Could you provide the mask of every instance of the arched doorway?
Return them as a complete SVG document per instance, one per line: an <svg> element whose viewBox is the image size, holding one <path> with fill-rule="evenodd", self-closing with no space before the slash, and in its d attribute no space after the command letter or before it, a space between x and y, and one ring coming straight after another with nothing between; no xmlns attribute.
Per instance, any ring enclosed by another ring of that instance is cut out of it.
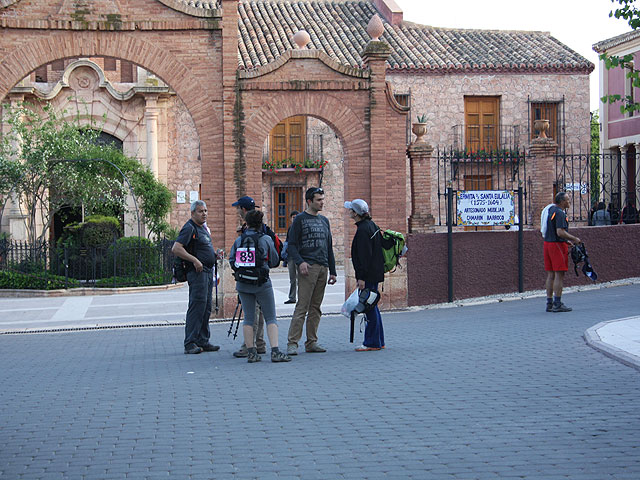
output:
<svg viewBox="0 0 640 480"><path fill-rule="evenodd" d="M268 223L281 236L285 236L291 221L291 211L303 211L305 207L304 194L307 188L319 186L325 190L327 201L322 214L329 219L333 236L336 261L341 264L344 258L343 204L344 200L344 152L337 133L331 126L318 117L306 115L294 115L280 121L271 131L265 140L262 155L262 207Z"/></svg>

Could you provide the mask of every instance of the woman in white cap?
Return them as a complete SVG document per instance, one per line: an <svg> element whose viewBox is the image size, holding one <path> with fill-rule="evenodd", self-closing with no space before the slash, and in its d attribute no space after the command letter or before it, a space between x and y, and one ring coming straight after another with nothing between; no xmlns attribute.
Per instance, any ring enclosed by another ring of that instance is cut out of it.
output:
<svg viewBox="0 0 640 480"><path fill-rule="evenodd" d="M378 293L378 284L384 280L384 261L382 249L382 239L381 232L370 216L368 204L363 199L356 199L350 202L345 202L344 206L349 212L350 217L354 220L357 230L351 245L351 257L359 290L367 288ZM377 306L366 313L367 323L365 330L363 344L355 349L357 351L373 351L385 348L383 325L379 310Z"/></svg>

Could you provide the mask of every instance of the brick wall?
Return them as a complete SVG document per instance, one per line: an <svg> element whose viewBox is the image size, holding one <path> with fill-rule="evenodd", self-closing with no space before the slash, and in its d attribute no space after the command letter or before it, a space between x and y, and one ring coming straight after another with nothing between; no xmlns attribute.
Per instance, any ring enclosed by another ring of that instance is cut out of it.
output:
<svg viewBox="0 0 640 480"><path fill-rule="evenodd" d="M173 97L166 109L168 119L167 124L168 137L167 168L167 185L173 194L172 207L170 214L170 223L173 227L180 228L190 217L189 191L199 191L201 178L201 164L198 147L199 141L193 120L183 102L178 97ZM176 194L178 190L185 191L187 196L187 202L183 204L176 204ZM217 206L212 205L208 207L212 210ZM212 223L214 229L220 228Z"/></svg>
<svg viewBox="0 0 640 480"><path fill-rule="evenodd" d="M503 230L487 232L461 232L453 234L453 258L454 300L518 291L517 232ZM408 277L408 305L423 305L446 302L448 298L447 247L447 235L443 233L413 234L408 239L407 271ZM591 227L571 228L570 232L580 238L586 245L592 266L598 274L600 282L640 276L640 257L623 252L637 252L639 245L640 225L619 225L608 227ZM543 240L538 230L523 231L524 241L524 291L544 289L546 276L543 260ZM565 279L565 286L584 285L592 283L580 270L577 278L571 261Z"/></svg>

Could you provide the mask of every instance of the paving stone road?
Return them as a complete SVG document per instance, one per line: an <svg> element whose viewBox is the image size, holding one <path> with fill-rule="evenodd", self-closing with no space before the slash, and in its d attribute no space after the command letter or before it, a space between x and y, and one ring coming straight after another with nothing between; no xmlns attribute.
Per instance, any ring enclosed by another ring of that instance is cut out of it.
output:
<svg viewBox="0 0 640 480"><path fill-rule="evenodd" d="M299 354L290 364L249 364L230 355L239 342L227 338L228 323L212 325L213 340L223 346L220 352L189 356L182 354L183 330L178 327L134 328L40 334L0 335L0 479L34 479L452 479L637 480L640 476L640 373L587 346L581 335L598 322L638 315L639 284L564 295L564 301L575 310L566 314L544 313L544 299L537 298L475 306L383 314L388 349L378 352L356 353L348 342L348 326L345 317L324 317L320 327L321 342L330 350L325 354ZM288 319L280 322L280 342L285 343Z"/></svg>

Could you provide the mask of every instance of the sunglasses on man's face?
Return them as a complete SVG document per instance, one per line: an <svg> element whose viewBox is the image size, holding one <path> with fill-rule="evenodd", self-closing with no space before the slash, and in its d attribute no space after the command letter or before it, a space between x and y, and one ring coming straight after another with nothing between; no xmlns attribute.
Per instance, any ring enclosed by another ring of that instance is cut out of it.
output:
<svg viewBox="0 0 640 480"><path fill-rule="evenodd" d="M321 188L316 188L312 190L307 194L307 200L313 200L314 196L317 194L324 195L325 191Z"/></svg>

